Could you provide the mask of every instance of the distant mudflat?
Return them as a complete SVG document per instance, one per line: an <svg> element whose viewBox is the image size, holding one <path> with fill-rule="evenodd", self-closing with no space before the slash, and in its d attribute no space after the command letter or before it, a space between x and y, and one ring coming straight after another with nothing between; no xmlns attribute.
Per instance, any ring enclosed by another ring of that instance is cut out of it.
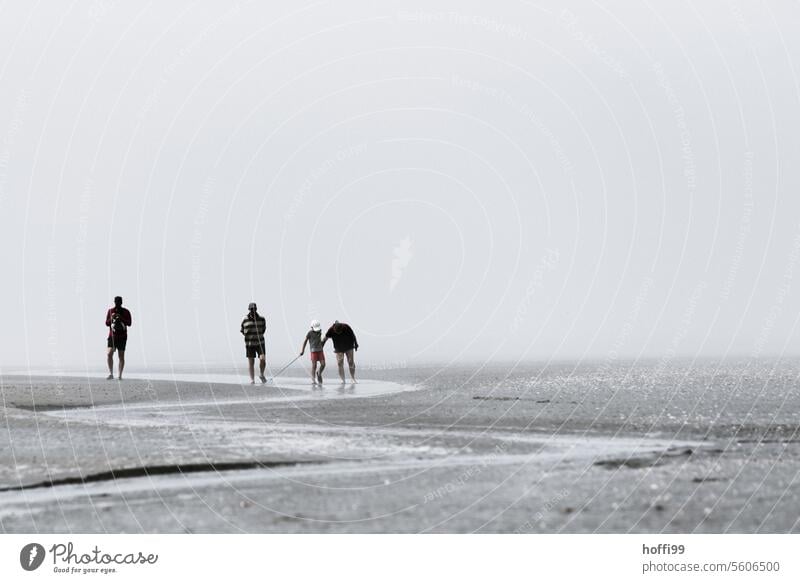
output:
<svg viewBox="0 0 800 583"><path fill-rule="evenodd" d="M720 400L697 390L647 393L619 387L588 389L574 371L556 383L541 370L521 376L484 371L407 369L370 372L379 379L364 379L356 385L329 383L315 389L305 378L279 378L267 385L250 385L248 377L221 374L157 373L120 382L90 377L44 376L1 376L3 431L0 435L0 526L3 532L723 532L796 532L798 528L792 509L800 493L794 480L799 466L792 425L777 416L760 420L751 395L744 403L731 398L725 408L751 410L747 424L731 422L743 413L718 414L712 426L703 420L713 412L701 399ZM784 391L783 402L791 403L795 393Z"/></svg>

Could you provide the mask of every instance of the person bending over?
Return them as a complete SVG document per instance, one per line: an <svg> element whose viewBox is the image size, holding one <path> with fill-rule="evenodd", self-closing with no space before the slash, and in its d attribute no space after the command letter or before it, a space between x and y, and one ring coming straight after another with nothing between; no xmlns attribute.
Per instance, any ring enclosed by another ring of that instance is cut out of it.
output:
<svg viewBox="0 0 800 583"><path fill-rule="evenodd" d="M356 384L355 372L356 368L354 360L354 351L357 351L359 346L354 332L350 326L345 323L340 323L337 319L326 333L323 345L330 338L333 342L336 355L339 374L342 383L346 383L343 365L344 358L346 357L348 362L351 380Z"/></svg>

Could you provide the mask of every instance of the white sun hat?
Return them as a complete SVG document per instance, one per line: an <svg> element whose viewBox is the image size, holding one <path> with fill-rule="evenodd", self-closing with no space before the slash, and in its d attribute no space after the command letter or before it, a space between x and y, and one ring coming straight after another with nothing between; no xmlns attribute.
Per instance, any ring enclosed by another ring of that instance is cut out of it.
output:
<svg viewBox="0 0 800 583"><path fill-rule="evenodd" d="M319 321L317 320L312 320L310 326L311 324L311 329L314 331L320 331L321 329L321 325Z"/></svg>

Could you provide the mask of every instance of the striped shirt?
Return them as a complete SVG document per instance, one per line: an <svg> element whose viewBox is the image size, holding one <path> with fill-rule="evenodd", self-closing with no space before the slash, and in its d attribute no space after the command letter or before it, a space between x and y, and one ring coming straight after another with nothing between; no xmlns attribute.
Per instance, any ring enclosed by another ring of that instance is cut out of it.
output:
<svg viewBox="0 0 800 583"><path fill-rule="evenodd" d="M259 347L263 348L265 345L264 335L266 327L266 321L264 317L257 315L253 318L249 315L243 319L241 326L241 332L244 336L245 343L246 347Z"/></svg>

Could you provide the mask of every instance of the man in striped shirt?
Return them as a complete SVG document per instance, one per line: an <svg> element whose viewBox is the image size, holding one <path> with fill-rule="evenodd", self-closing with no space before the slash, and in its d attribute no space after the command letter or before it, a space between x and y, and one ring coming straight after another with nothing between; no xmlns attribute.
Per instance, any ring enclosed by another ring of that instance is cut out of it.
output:
<svg viewBox="0 0 800 583"><path fill-rule="evenodd" d="M256 303L250 303L248 307L248 314L242 321L240 330L244 337L248 361L251 384L255 383L254 360L258 354L260 361L260 379L262 383L266 383L266 378L264 374L266 366L265 344L264 335L266 327L266 320L257 311L257 307Z"/></svg>

